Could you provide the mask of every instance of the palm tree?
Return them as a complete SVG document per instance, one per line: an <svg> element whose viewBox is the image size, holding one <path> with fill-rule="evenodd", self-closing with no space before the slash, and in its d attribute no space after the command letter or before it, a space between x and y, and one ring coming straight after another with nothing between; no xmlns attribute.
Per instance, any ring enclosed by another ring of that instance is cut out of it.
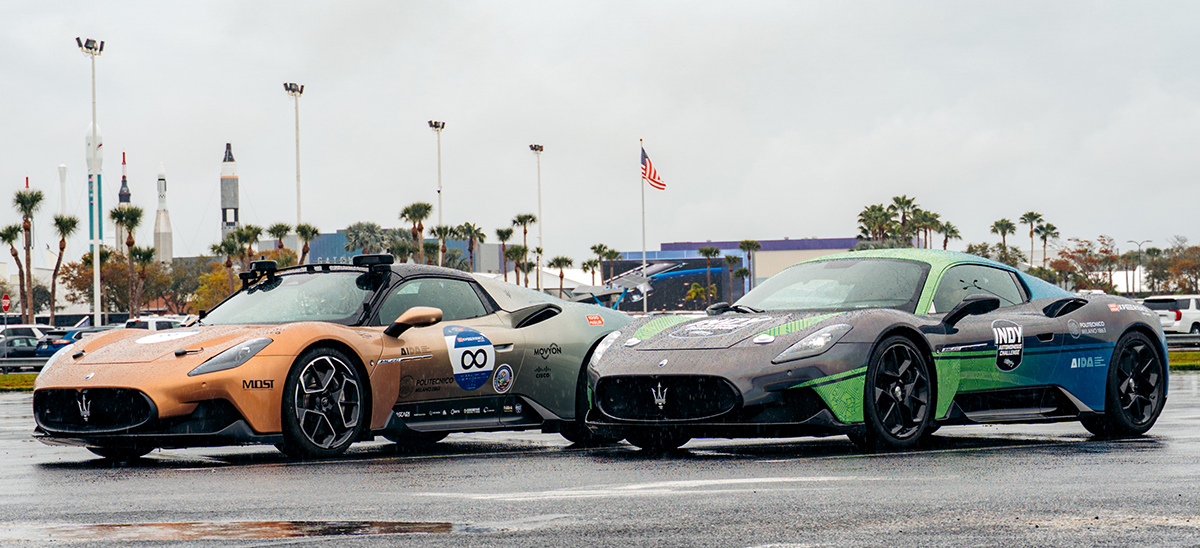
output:
<svg viewBox="0 0 1200 548"><path fill-rule="evenodd" d="M536 261L534 261L535 267L539 274L539 277L534 281L536 282L535 286L538 291L542 290L540 283L541 282L542 272L540 271L541 259L544 250L540 247L535 247L532 251L536 257Z"/></svg>
<svg viewBox="0 0 1200 548"><path fill-rule="evenodd" d="M1031 242L1030 263L1032 263L1032 261L1034 250L1035 232L1037 227L1042 224L1043 218L1041 214L1034 211L1028 211L1019 218L1019 223L1029 225L1029 234Z"/></svg>
<svg viewBox="0 0 1200 548"><path fill-rule="evenodd" d="M1058 239L1060 235L1055 225L1048 223L1039 225L1035 230L1036 236L1043 241L1043 267L1045 267L1047 263L1047 255L1046 251L1047 245L1047 241L1051 239Z"/></svg>
<svg viewBox="0 0 1200 548"><path fill-rule="evenodd" d="M711 259L718 257L721 253L720 249L714 246L705 246L698 249L699 254L706 259L706 288L711 288ZM708 291L706 291L705 300L706 307L709 304Z"/></svg>
<svg viewBox="0 0 1200 548"><path fill-rule="evenodd" d="M398 262L405 263L409 260L409 257L416 254L415 248L407 235L403 236L396 235L398 237L393 237L386 250L395 257Z"/></svg>
<svg viewBox="0 0 1200 548"><path fill-rule="evenodd" d="M512 228L499 228L495 230L496 235L502 246L501 252L502 266L502 270L504 279L507 283L508 265L507 243L512 237L514 232Z"/></svg>
<svg viewBox="0 0 1200 548"><path fill-rule="evenodd" d="M240 257L244 251L231 232L227 237L218 243L211 245L209 249L213 255L218 257L223 256L226 258L224 264L227 269L232 269L234 257Z"/></svg>
<svg viewBox="0 0 1200 548"><path fill-rule="evenodd" d="M126 255L128 262L129 284L129 313L131 317L138 317L137 303L134 299L136 285L135 281L134 258L132 252L135 242L134 234L142 219L144 212L140 207L125 205L116 207L110 211L110 219L117 225L123 228L126 232L127 236L124 243L126 247Z"/></svg>
<svg viewBox="0 0 1200 548"><path fill-rule="evenodd" d="M372 254L381 252L384 245L385 235L381 226L371 222L358 222L348 226L345 232L347 241L344 247L347 252L361 249L361 254Z"/></svg>
<svg viewBox="0 0 1200 548"><path fill-rule="evenodd" d="M524 285L527 289L529 285L529 278L530 274L536 267L536 263L529 261L524 261L519 263L519 268L524 276Z"/></svg>
<svg viewBox="0 0 1200 548"><path fill-rule="evenodd" d="M455 228L447 225L439 225L432 227L430 234L438 240L439 247L438 254L438 266L445 266L444 261L444 257L447 249L446 244L447 240L456 238L457 234Z"/></svg>
<svg viewBox="0 0 1200 548"><path fill-rule="evenodd" d="M600 243L591 246L590 250L597 255L597 260L600 266L601 281L603 282L605 277L604 275L603 266L605 255L609 248L604 244Z"/></svg>
<svg viewBox="0 0 1200 548"><path fill-rule="evenodd" d="M609 280L615 277L615 261L621 259L621 253L615 249L606 249L603 256L609 263ZM603 271L602 276L603 278Z"/></svg>
<svg viewBox="0 0 1200 548"><path fill-rule="evenodd" d="M600 265L600 261L592 258L581 263L581 269L583 272L591 274L591 285L595 287L595 275Z"/></svg>
<svg viewBox="0 0 1200 548"><path fill-rule="evenodd" d="M517 214L512 221L512 226L515 227L520 226L522 229L522 234L523 238L522 245L528 249L528 243L527 238L529 225L537 222L537 217L533 214Z"/></svg>
<svg viewBox="0 0 1200 548"><path fill-rule="evenodd" d="M480 227L468 222L460 225L456 229L459 237L467 240L467 247L469 259L471 267L470 271L474 273L476 265L474 255L477 244L482 243L486 240L486 234Z"/></svg>
<svg viewBox="0 0 1200 548"><path fill-rule="evenodd" d="M60 272L62 261L66 246L66 238L70 237L77 230L79 222L78 217L57 215L54 218L54 226L56 234L60 236L59 251L54 268L52 272L50 291L50 318L49 325L55 326L56 306L56 296L57 278Z"/></svg>
<svg viewBox="0 0 1200 548"><path fill-rule="evenodd" d="M571 258L563 256L555 256L547 263L547 267L559 269L560 286L559 287L559 297L562 298L564 294L564 277L565 279L564 269L569 268L573 266L573 261Z"/></svg>
<svg viewBox="0 0 1200 548"><path fill-rule="evenodd" d="M921 209L916 209L912 212L911 225L912 229L919 232L923 235L924 245L918 247L931 248L931 239L932 231L936 229L940 224L940 215L934 212Z"/></svg>
<svg viewBox="0 0 1200 548"><path fill-rule="evenodd" d="M252 260L255 254L254 245L257 244L263 233L263 229L257 225L247 224L239 228L235 233L240 233L239 242L247 247L246 256L248 260Z"/></svg>
<svg viewBox="0 0 1200 548"><path fill-rule="evenodd" d="M937 231L944 237L943 244L943 250L948 249L948 243L951 239L957 240L961 239L961 235L956 226L948 222L943 222L939 224Z"/></svg>
<svg viewBox="0 0 1200 548"><path fill-rule="evenodd" d="M297 264L304 264L310 249L309 243L316 239L319 235L319 229L313 225L305 223L301 223L296 226L296 232L299 239L303 244L300 258Z"/></svg>
<svg viewBox="0 0 1200 548"><path fill-rule="evenodd" d="M20 298L20 302L22 309L22 318L25 318L27 311L26 296L27 290L23 264L20 259L20 256L15 246L16 241L21 237L22 229L21 225L13 224L0 229L0 242L10 246L11 254L17 266L18 271ZM32 323L27 320L21 320L25 323Z"/></svg>
<svg viewBox="0 0 1200 548"><path fill-rule="evenodd" d="M413 244L417 251L416 257L416 261L419 265L425 262L425 258L423 242L423 232L424 228L423 221L429 217L433 210L433 205L423 202L415 202L405 207L400 213L400 218L412 223L411 233Z"/></svg>
<svg viewBox="0 0 1200 548"><path fill-rule="evenodd" d="M155 249L152 247L134 247L129 251L134 261L138 266L136 293L136 297L131 295L131 303L137 303L137 308L140 312L141 308L147 275L146 269L154 263Z"/></svg>
<svg viewBox="0 0 1200 548"><path fill-rule="evenodd" d="M521 283L521 279L520 275L521 271L520 267L523 258L527 253L527 249L521 245L508 246L504 253L507 260L513 262L514 268L515 284L520 285ZM528 287L528 280L524 286Z"/></svg>
<svg viewBox="0 0 1200 548"><path fill-rule="evenodd" d="M267 233L276 239L276 249L285 248L282 239L285 237L291 232L291 225L280 222L270 225L266 230Z"/></svg>
<svg viewBox="0 0 1200 548"><path fill-rule="evenodd" d="M723 257L727 267L729 278L729 290L728 292L729 296L728 301L733 303L733 290L734 286L733 281L733 275L734 267L738 265L742 262L742 258L735 255L726 255Z"/></svg>
<svg viewBox="0 0 1200 548"><path fill-rule="evenodd" d="M422 242L422 256L426 257L426 264L433 265L435 258L439 252L439 246L437 242Z"/></svg>
<svg viewBox="0 0 1200 548"><path fill-rule="evenodd" d="M915 202L915 198L910 198L905 195L897 197L893 197L892 204L888 206L888 209L900 215L899 234L902 240L907 237L910 229L908 222L909 216L908 214L918 207Z"/></svg>
<svg viewBox="0 0 1200 548"><path fill-rule="evenodd" d="M733 277L739 280L743 280L750 277L750 269L743 267L737 269L732 273Z"/></svg>
<svg viewBox="0 0 1200 548"><path fill-rule="evenodd" d="M25 311L26 323L33 323L33 309L32 294L33 284L31 260L32 230L32 217L40 209L40 205L44 198L44 194L39 190L24 189L17 191L14 196L13 205L22 216L22 228L24 233L25 277L23 281L28 290L23 296L23 307Z"/></svg>
<svg viewBox="0 0 1200 548"><path fill-rule="evenodd" d="M762 247L760 243L754 240L744 240L739 243L738 249L746 253L748 264L752 274L750 279L751 281L750 285L752 289L754 284L753 272L756 266L753 260L753 254L761 249Z"/></svg>
<svg viewBox="0 0 1200 548"><path fill-rule="evenodd" d="M991 233L998 234L1002 237L1002 245L1007 249L1006 240L1006 236L1015 233L1016 226L1009 219L1000 219L991 225Z"/></svg>

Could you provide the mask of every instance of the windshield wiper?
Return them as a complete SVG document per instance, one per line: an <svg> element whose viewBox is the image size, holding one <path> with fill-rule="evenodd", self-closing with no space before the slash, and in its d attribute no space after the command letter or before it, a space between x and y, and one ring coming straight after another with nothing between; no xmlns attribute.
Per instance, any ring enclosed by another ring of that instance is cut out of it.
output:
<svg viewBox="0 0 1200 548"><path fill-rule="evenodd" d="M968 286L979 290L996 297L1012 305L1018 304L1000 295L982 287L978 286L977 280L973 280ZM961 283L966 283L965 280L960 280Z"/></svg>
<svg viewBox="0 0 1200 548"><path fill-rule="evenodd" d="M751 307L747 305L738 304L730 305L730 310L742 313L760 313L764 312L764 310Z"/></svg>
<svg viewBox="0 0 1200 548"><path fill-rule="evenodd" d="M719 302L709 306L706 310L706 315L713 316L724 314L725 312L732 311L745 314L750 313L760 313L764 311L745 305L737 304L731 305L725 302Z"/></svg>

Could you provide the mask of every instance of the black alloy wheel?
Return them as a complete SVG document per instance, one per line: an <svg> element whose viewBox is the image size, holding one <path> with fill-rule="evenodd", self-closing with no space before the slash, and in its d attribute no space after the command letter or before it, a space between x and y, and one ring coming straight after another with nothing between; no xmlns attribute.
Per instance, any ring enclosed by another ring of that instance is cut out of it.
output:
<svg viewBox="0 0 1200 548"><path fill-rule="evenodd" d="M635 434L628 434L625 439L634 446L646 451L665 451L677 449L687 443L691 438L681 434L669 428L659 428L640 431Z"/></svg>
<svg viewBox="0 0 1200 548"><path fill-rule="evenodd" d="M917 444L930 428L933 413L931 406L933 395L929 366L924 356L908 338L901 336L893 336L883 341L873 353L866 375L864 390L864 417L867 429L864 436L851 436L858 446L866 450L907 448Z"/></svg>
<svg viewBox="0 0 1200 548"><path fill-rule="evenodd" d="M335 456L344 452L359 436L365 426L364 390L359 369L343 353L331 348L316 348L306 352L296 360L288 374L284 388L281 420L284 440L279 449L291 456L301 458L318 458Z"/></svg>
<svg viewBox="0 0 1200 548"><path fill-rule="evenodd" d="M1140 436L1150 429L1156 421L1165 402L1165 390L1167 379L1164 365L1152 342L1143 333L1129 332L1122 336L1114 351L1114 357L1109 366L1107 377L1104 415L1099 417L1088 417L1082 420L1084 427L1097 436L1114 437Z"/></svg>

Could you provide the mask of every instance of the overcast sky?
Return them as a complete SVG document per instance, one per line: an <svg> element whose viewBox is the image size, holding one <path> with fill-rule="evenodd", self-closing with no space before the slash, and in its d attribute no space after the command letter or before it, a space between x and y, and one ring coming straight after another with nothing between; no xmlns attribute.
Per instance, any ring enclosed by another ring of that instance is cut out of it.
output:
<svg viewBox="0 0 1200 548"><path fill-rule="evenodd" d="M29 178L48 195L37 228L43 244L50 240L50 217L60 210L58 165L69 166L68 213L86 219L84 137L90 121L89 65L73 41L79 36L106 40L104 55L97 59L99 120L104 139L105 207L116 204L122 150L128 154L133 202L148 211L137 240L151 244L157 169L166 166L176 256L200 254L219 238L219 172L225 142L232 143L241 177L241 220L260 225L295 221L294 110L282 82L305 84L300 106L304 219L328 233L360 220L398 227L400 209L415 200L436 203L436 139L426 120L441 120L446 223L474 222L491 235L518 213L536 212L536 163L528 144L541 143L546 254L585 259L595 242L626 250L640 249L639 137L669 188L646 191L649 248L671 241L853 237L861 208L905 193L959 227L966 242L999 241L987 231L993 221L1037 210L1066 237L1112 236L1118 241L1152 239L1157 246L1178 233L1200 243L1197 146L1200 142L1200 3L945 2L941 3L579 2L33 2L0 3L0 186L0 224L19 220L7 198Z"/></svg>

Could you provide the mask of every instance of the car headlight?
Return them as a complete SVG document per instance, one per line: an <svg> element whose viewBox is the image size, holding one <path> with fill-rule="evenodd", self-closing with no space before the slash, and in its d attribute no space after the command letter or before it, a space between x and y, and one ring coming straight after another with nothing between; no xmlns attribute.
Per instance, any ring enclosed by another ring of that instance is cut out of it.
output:
<svg viewBox="0 0 1200 548"><path fill-rule="evenodd" d="M209 359L188 373L188 377L235 368L243 364L274 341L269 338L257 338L240 343Z"/></svg>
<svg viewBox="0 0 1200 548"><path fill-rule="evenodd" d="M776 364L819 355L825 352L835 344L847 333L853 328L849 324L838 324L823 328L811 334L788 348L775 357L771 362Z"/></svg>
<svg viewBox="0 0 1200 548"><path fill-rule="evenodd" d="M607 349L612 346L621 335L621 331L614 331L601 340L593 352L589 364L593 368L595 369L601 358Z"/></svg>

